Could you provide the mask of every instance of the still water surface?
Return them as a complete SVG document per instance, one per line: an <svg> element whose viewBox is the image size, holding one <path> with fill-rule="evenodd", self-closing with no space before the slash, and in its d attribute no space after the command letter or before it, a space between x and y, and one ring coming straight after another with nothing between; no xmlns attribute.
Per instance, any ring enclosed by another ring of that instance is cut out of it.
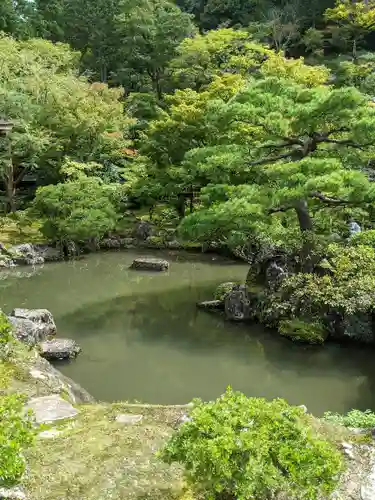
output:
<svg viewBox="0 0 375 500"><path fill-rule="evenodd" d="M34 275L28 278L14 277L0 284L0 304L7 313L14 307L45 308L51 310L57 323L59 336L76 339L84 351L75 361L57 366L61 371L79 383L101 401L134 400L153 403L186 403L194 397L213 399L222 393L228 385L251 396L283 397L293 404L304 404L317 415L327 410L343 412L355 407L363 409L375 407L375 374L374 351L368 349L328 345L323 348L300 347L278 337L256 325L243 325L224 322L222 317L196 310L195 303L200 300L210 299L215 286L223 281L244 279L248 266L216 258L174 253L166 256L172 263L167 273L146 273L127 269L133 259L141 254L137 252L110 252L90 255L79 261L46 265Z"/></svg>

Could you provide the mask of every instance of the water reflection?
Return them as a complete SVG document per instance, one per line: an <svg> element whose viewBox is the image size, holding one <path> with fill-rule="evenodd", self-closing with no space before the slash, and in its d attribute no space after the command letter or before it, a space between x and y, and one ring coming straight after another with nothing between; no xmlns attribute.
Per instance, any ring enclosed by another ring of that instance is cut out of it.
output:
<svg viewBox="0 0 375 500"><path fill-rule="evenodd" d="M219 263L194 259L178 259L173 262L169 273L160 275L131 272L126 268L134 255L121 253L93 256L78 264L59 264L47 267L43 273L24 281L15 280L0 297L7 306L23 305L31 307L48 307L54 313L61 335L75 338L83 348L83 352L76 362L61 367L62 371L84 386L99 399L107 400L130 399L163 403L185 403L196 395L208 400L217 397L229 384L251 396L284 397L292 403L307 405L310 410L318 414L326 410L345 411L353 407L375 408L375 371L371 351L331 345L321 348L303 348L271 334L256 325L249 326L225 322L222 317L196 310L195 302L209 297L215 284L230 279L239 279L245 274L246 266Z"/></svg>

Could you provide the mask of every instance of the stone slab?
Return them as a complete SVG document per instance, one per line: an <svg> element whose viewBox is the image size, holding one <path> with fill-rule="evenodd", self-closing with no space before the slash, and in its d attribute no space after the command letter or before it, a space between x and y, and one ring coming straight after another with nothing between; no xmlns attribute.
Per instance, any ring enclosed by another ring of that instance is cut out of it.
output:
<svg viewBox="0 0 375 500"><path fill-rule="evenodd" d="M27 408L33 411L35 419L38 424L47 423L75 417L78 413L78 410L73 407L69 402L56 395L50 395L31 399L28 403Z"/></svg>
<svg viewBox="0 0 375 500"><path fill-rule="evenodd" d="M133 425L142 421L143 417L143 415L131 414L120 414L116 416L116 422L121 423L127 425Z"/></svg>

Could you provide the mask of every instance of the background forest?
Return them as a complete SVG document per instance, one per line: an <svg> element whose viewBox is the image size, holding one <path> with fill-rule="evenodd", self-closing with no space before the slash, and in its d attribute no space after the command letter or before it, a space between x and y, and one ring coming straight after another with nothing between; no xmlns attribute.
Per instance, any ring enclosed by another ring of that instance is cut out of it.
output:
<svg viewBox="0 0 375 500"><path fill-rule="evenodd" d="M45 239L55 242L98 242L106 236L125 233L130 209L174 231L178 228L178 237L193 244L206 245L231 252L252 265L247 282L267 284L257 318L284 333L320 342L329 334L340 336L355 324L368 335L372 328L375 255L374 204L375 82L374 59L375 2L322 1L261 2L252 0L204 1L182 0L177 4L164 0L137 0L130 2L115 0L4 0L0 7L0 62L0 115L14 127L2 136L1 177L3 193L3 226L12 223L25 226L37 225ZM270 283L267 276L270 259L278 278ZM313 326L305 331L306 317Z"/></svg>

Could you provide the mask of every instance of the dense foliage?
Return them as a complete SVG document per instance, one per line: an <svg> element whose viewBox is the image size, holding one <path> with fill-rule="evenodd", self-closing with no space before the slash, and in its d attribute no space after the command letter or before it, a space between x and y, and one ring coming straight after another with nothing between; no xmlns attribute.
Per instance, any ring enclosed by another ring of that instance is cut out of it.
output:
<svg viewBox="0 0 375 500"><path fill-rule="evenodd" d="M55 241L97 244L100 239L127 226L125 213L130 209L150 209L150 219L161 205L174 216L169 240L177 239L172 227L179 226L178 237L197 245L222 247L252 264L251 276L266 287L256 316L289 338L321 343L328 335L340 336L356 327L369 339L373 328L372 269L374 204L375 88L373 42L375 3L326 0L285 2L280 0L227 2L180 0L175 5L166 0L138 0L132 3L120 0L3 1L0 8L1 38L0 116L15 123L11 133L0 136L0 179L5 213L32 207L28 214L40 220L44 237ZM276 285L264 280L270 263L282 273ZM351 234L353 224L363 231Z"/></svg>
<svg viewBox="0 0 375 500"><path fill-rule="evenodd" d="M0 397L0 486L8 486L18 481L22 476L25 470L26 464L23 454L24 450L32 444L34 432L30 415L25 414L24 407L25 400L22 396L14 395Z"/></svg>
<svg viewBox="0 0 375 500"><path fill-rule="evenodd" d="M167 444L162 453L162 458L169 463L175 461L184 465L187 479L196 489L205 493L208 498L216 499L223 498L245 500L250 498L267 499L281 491L289 497L314 500L333 491L341 468L341 461L339 453L332 445L315 435L301 408L290 406L283 400L268 401L256 398L247 398L244 394L228 391L214 402L206 403L196 401L190 415L190 420L182 424Z"/></svg>
<svg viewBox="0 0 375 500"><path fill-rule="evenodd" d="M361 411L356 409L354 409L343 415L331 412L327 412L323 415L325 420L334 424L338 424L351 428L375 429L375 413L370 410Z"/></svg>

